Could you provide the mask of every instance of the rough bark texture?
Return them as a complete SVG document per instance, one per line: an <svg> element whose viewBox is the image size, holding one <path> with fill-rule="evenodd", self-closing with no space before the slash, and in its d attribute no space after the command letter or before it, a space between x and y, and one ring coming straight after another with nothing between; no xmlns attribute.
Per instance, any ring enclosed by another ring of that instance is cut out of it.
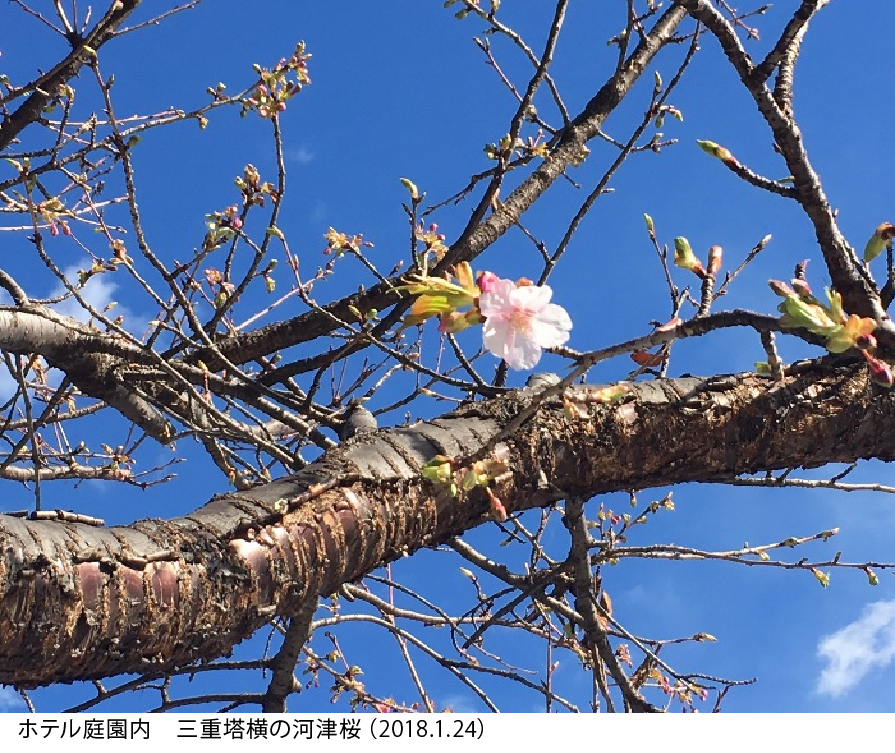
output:
<svg viewBox="0 0 895 753"><path fill-rule="evenodd" d="M357 436L300 473L245 492L220 495L189 516L168 521L144 520L127 527L99 528L79 524L0 517L0 682L26 687L133 672L150 672L223 655L275 615L299 615L309 602L389 561L438 542L487 520L485 494L475 491L458 500L420 477L419 467L435 454L461 457L479 450L532 403L532 392L522 391L497 399L469 404L433 422ZM689 378L637 384L626 399L608 405L597 401L594 387L571 387L564 396L582 409L570 420L560 396L547 397L513 435L500 438L510 450L512 473L494 486L509 511L547 505L567 495L583 496L690 481L724 480L736 474L873 457L895 459L895 399L869 382L864 367L828 362L803 366L780 383L751 374L705 379Z"/></svg>

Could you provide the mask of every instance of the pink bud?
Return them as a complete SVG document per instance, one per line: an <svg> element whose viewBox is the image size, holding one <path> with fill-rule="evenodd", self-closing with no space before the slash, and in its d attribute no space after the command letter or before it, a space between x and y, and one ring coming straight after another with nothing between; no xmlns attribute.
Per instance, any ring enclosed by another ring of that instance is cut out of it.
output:
<svg viewBox="0 0 895 753"><path fill-rule="evenodd" d="M507 511L502 502L494 493L491 489L486 487L486 491L489 498L489 506L492 517L499 522L505 522L508 517Z"/></svg>
<svg viewBox="0 0 895 753"><path fill-rule="evenodd" d="M890 365L872 356L865 350L863 353L867 361L872 381L884 387L892 387L895 382L895 376Z"/></svg>
<svg viewBox="0 0 895 753"><path fill-rule="evenodd" d="M802 298L808 298L812 295L810 287L806 281L797 277L791 281L793 290Z"/></svg>
<svg viewBox="0 0 895 753"><path fill-rule="evenodd" d="M492 291L496 282L500 279L497 275L491 272L483 271L477 277L476 283L482 293L487 293Z"/></svg>
<svg viewBox="0 0 895 753"><path fill-rule="evenodd" d="M709 251L708 270L708 274L715 276L721 268L723 251L721 246L716 245L711 247Z"/></svg>
<svg viewBox="0 0 895 753"><path fill-rule="evenodd" d="M779 296L784 297L788 297L794 295L795 293L790 287L781 281L773 280L769 280L768 283L773 292Z"/></svg>

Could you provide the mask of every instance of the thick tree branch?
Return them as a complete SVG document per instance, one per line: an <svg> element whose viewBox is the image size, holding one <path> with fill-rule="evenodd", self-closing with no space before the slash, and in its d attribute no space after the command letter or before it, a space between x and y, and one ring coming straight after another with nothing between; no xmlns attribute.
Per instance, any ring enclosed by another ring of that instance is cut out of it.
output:
<svg viewBox="0 0 895 753"><path fill-rule="evenodd" d="M301 686L295 679L295 670L301 651L308 639L311 631L311 624L318 602L311 598L291 620L285 630L283 644L271 663L273 674L266 693L262 709L266 713L282 713L287 711L286 701L289 695L300 690Z"/></svg>
<svg viewBox="0 0 895 753"><path fill-rule="evenodd" d="M0 308L0 349L13 353L30 354L35 353L44 357L51 366L60 368L83 393L102 400L119 411L160 442L167 442L173 434L169 424L162 414L147 400L114 379L113 366L125 363L155 363L158 358L155 354L112 336L93 331L76 321L59 315L46 307L34 305L25 310Z"/></svg>
<svg viewBox="0 0 895 753"><path fill-rule="evenodd" d="M895 330L882 305L875 285L839 229L834 213L803 146L801 131L787 108L776 101L773 94L766 84L766 71L755 67L729 22L706 0L677 0L691 16L705 25L717 38L725 54L754 100L759 111L773 132L775 143L793 178L798 200L812 223L835 289L841 293L846 311L875 319L882 324L877 334L889 349L895 344ZM781 38L780 44L784 50L791 43L798 43L798 30L823 3L818 0L802 3ZM777 59L772 51L765 63L769 65Z"/></svg>
<svg viewBox="0 0 895 753"><path fill-rule="evenodd" d="M273 616L300 616L315 599L404 554L439 543L488 519L489 500L481 488L458 499L420 477L420 467L437 453L460 459L473 454L504 428L535 397L528 391L471 404L430 423L360 435L297 474L244 492L221 495L187 517L106 529L69 523L0 518L0 681L24 687L131 672L153 672L221 656ZM890 392L873 387L863 367L826 361L793 369L782 383L750 374L700 379L661 380L638 384L626 400L609 404L596 402L594 387L578 386L544 402L528 422L506 439L511 472L493 483L492 491L511 512L551 504L561 498L698 481L718 481L761 471L870 458L895 459L895 400ZM564 400L582 408L569 420Z"/></svg>
<svg viewBox="0 0 895 753"><path fill-rule="evenodd" d="M113 0L104 16L85 37L72 41L73 47L72 52L49 72L43 75L30 86L33 92L18 109L0 123L0 152L7 148L27 126L39 119L43 110L58 92L59 87L77 75L82 66L92 60L101 46L114 36L116 30L140 4L141 0Z"/></svg>
<svg viewBox="0 0 895 753"><path fill-rule="evenodd" d="M801 6L795 11L772 49L761 63L756 66L753 73L753 78L758 82L765 82L791 53L793 49L797 49L804 35L810 20L830 0L803 0Z"/></svg>
<svg viewBox="0 0 895 753"><path fill-rule="evenodd" d="M607 668L620 690L628 708L639 713L660 711L659 709L646 701L624 673L607 637L605 616L601 615L593 585L593 575L589 562L589 533L584 512L584 498L572 496L567 499L565 521L571 537L571 548L569 559L573 572L574 582L572 588L574 592L576 609L582 616L585 634L592 655L593 671L602 673L603 667ZM608 705L612 699L604 689Z"/></svg>

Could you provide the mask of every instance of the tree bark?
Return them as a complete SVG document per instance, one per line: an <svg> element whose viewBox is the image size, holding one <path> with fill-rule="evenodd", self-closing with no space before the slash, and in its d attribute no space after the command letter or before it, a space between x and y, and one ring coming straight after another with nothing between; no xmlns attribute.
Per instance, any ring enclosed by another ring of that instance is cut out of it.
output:
<svg viewBox="0 0 895 753"><path fill-rule="evenodd" d="M0 517L0 682L23 688L128 673L155 672L224 655L274 616L297 616L312 601L398 557L437 544L489 519L487 495L480 488L454 499L444 487L424 480L419 470L434 454L465 458L497 439L508 448L510 471L491 487L509 512L549 505L568 495L585 496L692 481L723 481L739 474L868 458L895 459L895 403L890 392L872 385L863 366L825 360L793 368L782 383L753 374L639 382L623 400L604 404L596 387L578 386L540 399L527 389L491 400L472 403L431 422L358 435L298 474L247 491L218 495L193 514L173 520L144 520L125 527L100 528L76 523ZM499 435L528 408L533 414L508 436Z"/></svg>

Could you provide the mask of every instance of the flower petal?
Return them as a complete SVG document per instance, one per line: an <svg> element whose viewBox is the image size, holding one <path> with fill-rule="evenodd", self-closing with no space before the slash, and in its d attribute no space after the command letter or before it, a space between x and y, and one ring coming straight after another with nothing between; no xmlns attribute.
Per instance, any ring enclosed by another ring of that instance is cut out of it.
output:
<svg viewBox="0 0 895 753"><path fill-rule="evenodd" d="M488 317L492 317L509 316L512 312L512 305L510 301L511 293L516 289L514 283L509 280L498 279L491 282L490 287L488 292L482 293L479 297L479 308L483 316Z"/></svg>
<svg viewBox="0 0 895 753"><path fill-rule="evenodd" d="M501 358L505 358L505 354L512 348L512 342L514 338L514 330L508 321L493 318L489 318L486 322L483 328L483 342L484 346L488 351Z"/></svg>
<svg viewBox="0 0 895 753"><path fill-rule="evenodd" d="M511 347L506 354L505 359L510 367L517 370L530 369L536 365L542 356L542 349L538 343L530 337L517 334L513 342Z"/></svg>
<svg viewBox="0 0 895 753"><path fill-rule="evenodd" d="M518 370L533 368L541 358L542 352L540 345L527 334L513 327L509 321L502 321L496 322L489 320L483 328L483 342L486 349L493 354L506 361L511 368Z"/></svg>
<svg viewBox="0 0 895 753"><path fill-rule="evenodd" d="M513 305L531 312L538 312L549 304L553 292L549 286L543 286L527 285L522 287L514 288L510 295L510 299Z"/></svg>
<svg viewBox="0 0 895 753"><path fill-rule="evenodd" d="M547 303L537 314L536 319L560 328L570 330L572 327L572 321L567 311L561 306L551 303Z"/></svg>
<svg viewBox="0 0 895 753"><path fill-rule="evenodd" d="M553 327L537 322L533 322L531 331L529 334L530 339L537 343L539 347L546 348L554 348L565 344L569 339L569 331Z"/></svg>
<svg viewBox="0 0 895 753"><path fill-rule="evenodd" d="M484 347L492 353L506 361L512 369L531 369L539 362L544 348L560 346L568 340L572 322L564 308L550 302L552 291L550 287L527 284L519 286L509 280L489 278L488 283L479 297L478 304L479 311L484 319L483 336Z"/></svg>

